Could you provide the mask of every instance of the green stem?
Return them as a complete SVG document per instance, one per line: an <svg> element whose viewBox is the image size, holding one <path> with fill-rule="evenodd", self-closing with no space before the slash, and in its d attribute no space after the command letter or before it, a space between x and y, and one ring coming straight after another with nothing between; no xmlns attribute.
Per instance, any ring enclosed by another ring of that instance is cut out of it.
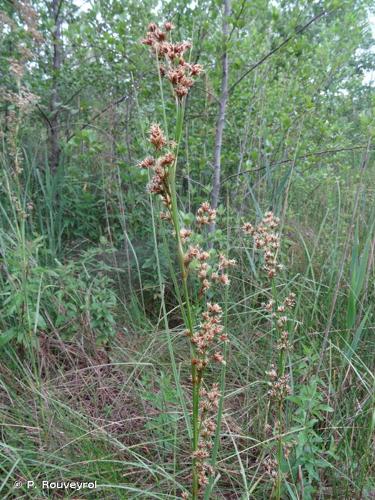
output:
<svg viewBox="0 0 375 500"><path fill-rule="evenodd" d="M278 426L277 433L278 431L277 444L277 454L278 472L275 487L275 500L281 500L282 480L282 470L283 452L282 437L281 439L282 431L283 409L283 401L280 401L278 405ZM278 360L278 369L277 371L280 378L284 376L285 372L285 354L283 350L280 350ZM278 300L278 293L276 287L275 281L276 280L272 279L272 298L277 306Z"/></svg>
<svg viewBox="0 0 375 500"><path fill-rule="evenodd" d="M176 170L179 146L181 141L184 115L184 105L177 100L176 130L175 137L176 147L175 160L169 172L169 185L171 196L171 215L176 237L177 252L182 281L183 297L185 301L185 307L182 302L181 307L186 309L182 312L186 322L186 326L189 331L190 335L193 335L193 328L194 324L190 297L187 280L187 272L184 260L184 252L180 235L180 223L178 210L176 186ZM199 441L199 396L201 381L195 365L191 363L191 372L193 388L193 401L192 424L193 431L192 448L193 452L197 450ZM196 460L193 459L193 474L192 495L193 499L198 499L198 477L196 467ZM195 356L195 349L191 346L191 361Z"/></svg>
<svg viewBox="0 0 375 500"><path fill-rule="evenodd" d="M180 225L177 200L176 185L176 171L179 148L182 136L184 113L184 101L179 101L176 97L176 122L175 139L176 145L174 162L170 169L168 183L171 195L171 207L170 211L176 236L177 253L182 280L183 297L185 300L185 306L181 300L181 310L185 325L192 336L194 324L187 281L187 273L184 260L184 253L180 233ZM192 362L191 367L191 374L193 386L193 404L192 425L193 429L192 448L193 452L197 450L199 439L199 403L200 381L198 383L198 374L195 366ZM163 105L163 114L165 130L168 136L166 110L164 99L162 81L158 57L156 57L156 63L158 68L159 82L160 89ZM193 478L192 495L194 499L198 498L198 479L196 467L196 460L193 459ZM191 345L191 361L195 356L195 349Z"/></svg>

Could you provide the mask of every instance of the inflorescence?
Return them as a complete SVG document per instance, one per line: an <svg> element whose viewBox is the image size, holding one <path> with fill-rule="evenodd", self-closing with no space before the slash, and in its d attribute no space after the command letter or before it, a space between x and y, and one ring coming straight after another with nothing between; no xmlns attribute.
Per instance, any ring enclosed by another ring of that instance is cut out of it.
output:
<svg viewBox="0 0 375 500"><path fill-rule="evenodd" d="M185 334L190 340L192 347L192 355L191 359L193 392L199 395L199 409L197 426L198 432L198 439L192 453L193 465L195 469L199 491L208 483L208 476L213 472L212 467L208 462L212 445L212 438L216 430L216 418L220 397L219 387L217 383L212 383L211 390L204 386L203 376L210 362L225 364L224 356L220 346L228 341L228 335L224 331L221 306L208 300L207 293L214 285L229 285L228 269L236 265L235 259L228 259L223 253L218 255L212 250L208 252L196 243L199 239L197 233L216 220L216 210L212 208L208 202L203 202L196 211L195 228L180 227L176 208L174 178L173 172L176 167L178 149L174 143L167 140L166 135L158 124L153 124L150 129L149 140L154 150L153 156L148 156L138 164L140 168L151 170L153 174L147 191L160 197L165 208L160 215L161 219L170 223L177 240L182 279L186 282L187 278L192 275L199 285L197 310L202 310L200 324L195 327L187 322ZM194 78L202 72L202 67L198 64L190 64L184 59L184 55L191 47L190 42L172 43L169 34L173 28L172 23L166 22L162 31L155 22L149 25L146 37L142 42L150 47L157 60L160 75L167 78L171 84L179 106L194 83ZM187 494L183 493L182 497L187 499Z"/></svg>
<svg viewBox="0 0 375 500"><path fill-rule="evenodd" d="M273 323L278 334L278 339L276 344L276 348L279 354L279 359L278 368L273 363L267 373L269 388L268 395L275 404L276 408L281 412L286 399L292 392L289 382L289 375L285 369L285 355L292 347L289 338L288 326L290 319L287 312L291 310L296 306L296 297L294 293L290 293L281 303L275 296L275 292L274 295L268 302L262 304L262 307ZM276 232L279 225L279 218L274 216L273 212L267 212L259 224L255 226L249 223L243 224L243 230L246 235L252 236L254 243L255 249L261 253L263 258L263 270L266 272L267 278L273 281L277 274L282 268L277 259L280 246L280 235ZM263 466L266 472L273 481L280 477L280 463L272 457L265 458ZM279 436L281 435L281 414L275 421L274 432ZM285 457L290 451L290 445L285 445L283 451ZM279 441L281 444L281 438L279 437Z"/></svg>
<svg viewBox="0 0 375 500"><path fill-rule="evenodd" d="M170 32L175 28L171 22L164 23L164 31L160 29L158 25L154 23L149 23L148 30L146 37L142 41L143 44L150 46L157 58L160 75L167 78L173 87L175 95L179 99L186 97L190 89L194 83L194 77L199 76L203 69L201 65L197 64L191 64L184 59L184 55L191 47L191 43L186 41L178 43L173 43L168 40Z"/></svg>
<svg viewBox="0 0 375 500"><path fill-rule="evenodd" d="M253 237L256 249L260 250L263 253L264 263L263 269L267 272L269 278L275 277L278 271L282 270L282 265L277 263L277 253L280 247L280 235L275 231L279 224L279 218L274 216L273 212L267 212L261 222L256 227L249 223L245 223L243 226L243 230L246 235L250 235Z"/></svg>

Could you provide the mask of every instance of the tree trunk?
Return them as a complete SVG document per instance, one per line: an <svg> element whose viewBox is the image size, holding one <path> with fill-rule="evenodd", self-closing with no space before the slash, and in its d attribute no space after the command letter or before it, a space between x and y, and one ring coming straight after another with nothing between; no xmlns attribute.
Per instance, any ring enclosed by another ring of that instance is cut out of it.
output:
<svg viewBox="0 0 375 500"><path fill-rule="evenodd" d="M230 0L224 0L223 27L223 43L222 66L221 90L219 104L219 113L216 126L214 156L213 171L213 180L211 198L211 204L212 208L216 209L218 205L220 192L221 164L222 143L225 120L226 109L228 98L228 47L227 47L229 39L229 24L228 20L230 15L231 9ZM209 226L209 232L213 232L215 228L215 222Z"/></svg>
<svg viewBox="0 0 375 500"><path fill-rule="evenodd" d="M51 11L54 22L52 37L53 45L53 60L52 64L53 76L53 84L50 103L51 118L50 119L50 131L49 135L50 149L50 167L52 174L55 174L59 164L60 156L60 151L59 138L60 134L59 105L60 99L58 86L59 74L61 67L61 55L62 51L61 44L61 15L60 15L62 0L52 0L51 7Z"/></svg>

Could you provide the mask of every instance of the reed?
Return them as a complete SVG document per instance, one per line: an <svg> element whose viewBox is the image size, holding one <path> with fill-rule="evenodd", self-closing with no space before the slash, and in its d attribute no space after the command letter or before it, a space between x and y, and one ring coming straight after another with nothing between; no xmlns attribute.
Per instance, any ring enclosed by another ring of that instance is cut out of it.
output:
<svg viewBox="0 0 375 500"><path fill-rule="evenodd" d="M261 304L270 321L272 332L276 332L277 341L274 347L277 354L277 360L266 373L268 377L270 387L268 394L274 410L274 419L272 433L276 440L276 450L273 457L269 456L265 461L266 470L274 482L273 495L277 500L281 499L283 478L283 462L290 452L290 447L283 443L283 437L287 432L287 420L285 414L286 399L292 392L289 382L289 374L287 370L287 358L291 348L289 328L291 324L290 319L287 315L287 311L292 309L296 306L295 293L290 293L283 301L280 297L275 279L283 267L278 261L281 239L277 231L279 224L279 218L274 216L273 212L267 212L259 224L254 226L250 223L243 224L243 230L246 235L250 235L253 239L255 249L260 253L263 260L262 268L267 278L270 282L270 298L267 303Z"/></svg>
<svg viewBox="0 0 375 500"><path fill-rule="evenodd" d="M214 471L211 463L209 463L214 436L221 418L222 406L220 402L219 380L208 386L205 379L212 363L226 364L223 346L229 341L222 322L223 311L220 304L212 301L217 287L230 285L227 269L235 265L235 261L210 248L204 249L199 242L204 240L208 228L216 219L216 210L212 208L208 202L202 202L197 209L193 227L183 227L178 204L176 174L178 166L178 157L187 95L203 68L199 65L189 63L185 58L185 54L192 47L189 42L172 43L169 36L174 26L168 21L161 30L154 22L149 25L147 35L143 43L149 46L155 59L159 78L165 77L169 82L175 105L176 115L176 123L173 141L168 139L168 131L162 129L159 124L152 124L150 128L149 139L153 152L138 164L140 168L149 169L152 174L148 187L149 192L158 196L163 207L159 217L168 225L169 230L174 236L179 278L175 283L177 296L181 297L180 309L185 329L184 333L190 344L190 357L192 393L191 441L192 475L191 496L194 500L203 493ZM182 493L183 498L190 498L186 491ZM167 118L164 110L164 121L167 128Z"/></svg>

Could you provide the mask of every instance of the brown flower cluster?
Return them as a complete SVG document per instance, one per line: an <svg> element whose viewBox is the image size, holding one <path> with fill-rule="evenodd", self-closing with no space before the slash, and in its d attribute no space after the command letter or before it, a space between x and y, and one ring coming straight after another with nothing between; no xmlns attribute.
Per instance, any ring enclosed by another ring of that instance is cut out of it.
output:
<svg viewBox="0 0 375 500"><path fill-rule="evenodd" d="M280 334L279 341L278 339L277 346L277 350L282 351L286 351L291 349L291 345L289 341L289 333L287 330L283 330Z"/></svg>
<svg viewBox="0 0 375 500"><path fill-rule="evenodd" d="M277 344L277 351L286 351L291 349L291 345L289 341L289 333L286 327L289 320L288 316L285 314L288 309L292 309L295 305L296 302L294 293L290 293L284 300L281 305L277 306L275 301L271 300L267 303L263 305L264 309L268 312L275 321L276 327L279 333L279 338ZM281 402L291 393L291 389L288 383L290 375L286 374L279 376L274 365L272 365L270 371L267 371L266 374L270 380L269 384L271 387L268 393L271 398Z"/></svg>
<svg viewBox="0 0 375 500"><path fill-rule="evenodd" d="M289 310L294 308L296 304L296 297L294 293L290 293L281 303L275 295L267 302L262 304L263 309L269 314L278 333L278 339L276 347L278 351L278 356L279 360L277 369L272 363L269 371L266 371L269 386L268 395L274 402L278 410L279 415L274 424L274 433L277 438L279 445L283 447L283 451L285 458L290 452L290 448L284 447L282 443L282 434L283 430L282 417L283 408L285 400L292 392L289 382L289 376L285 364L285 353L291 349L289 338L288 323L290 319L287 314ZM280 220L271 212L267 212L259 224L255 226L249 223L245 223L242 228L245 234L253 237L255 248L263 254L263 268L266 272L269 279L273 279L282 267L277 260L278 253L280 246L280 237L277 231ZM274 480L279 477L281 464L275 458L268 456L263 463L263 466L270 479ZM272 430L271 426L267 425L268 432Z"/></svg>
<svg viewBox="0 0 375 500"><path fill-rule="evenodd" d="M188 271L190 264L195 261L198 264L197 273L201 286L198 297L202 297L204 293L211 288L212 283L216 283L229 286L230 280L225 270L236 265L235 259L229 259L224 255L220 253L218 262L214 271L207 261L210 259L210 254L197 245L190 245L184 255L184 263L186 271ZM214 220L216 216L216 211L210 207L209 202L203 202L197 210L196 219L198 227L202 227L204 224L208 224ZM180 230L180 237L183 244L190 239L193 233L190 229L184 228Z"/></svg>
<svg viewBox="0 0 375 500"><path fill-rule="evenodd" d="M217 384L213 384L212 389L208 391L202 387L204 374L209 364L213 363L226 364L220 345L228 340L228 336L225 332L222 323L222 307L217 303L207 302L201 317L201 322L197 331L192 332L188 330L186 332L193 346L194 355L192 359L193 373L193 384L200 387L200 400L199 415L200 425L198 447L193 453L193 457L198 477L199 488L203 489L208 482L208 477L214 472L208 462L212 445L212 438L216 429L215 419L220 397ZM235 259L229 259L221 253L217 260L210 266L208 262L210 258L210 253L204 250L199 246L190 244L184 254L184 264L187 273L192 263L196 263L197 274L201 284L198 297L202 299L203 295L215 281L224 284L228 284L229 280L225 271L236 264ZM209 203L205 202L198 208L196 220L199 229L217 215L210 207ZM183 243L192 235L191 231L187 229L181 229L180 234ZM198 219L203 217L208 219Z"/></svg>
<svg viewBox="0 0 375 500"><path fill-rule="evenodd" d="M234 259L229 259L221 253L219 256L219 263L218 267L217 272L213 272L211 276L212 281L223 285L229 285L230 281L227 273L226 272L227 269L236 265L236 260Z"/></svg>
<svg viewBox="0 0 375 500"><path fill-rule="evenodd" d="M221 341L227 341L228 339L227 335L223 331L224 327L221 323L222 311L220 305L216 303L212 304L208 302L207 304L207 308L202 314L202 322L199 331L195 333L191 337L191 341L196 348L197 358L194 358L193 363L197 366L198 376L207 365L209 361L208 352L218 338ZM220 352L215 352L212 356L212 360L217 362L224 363L224 358Z"/></svg>
<svg viewBox="0 0 375 500"><path fill-rule="evenodd" d="M27 28L28 32L35 42L39 43L44 40L42 35L38 29L38 16L36 12L28 0L17 0L14 2L17 10L20 16L24 22Z"/></svg>
<svg viewBox="0 0 375 500"><path fill-rule="evenodd" d="M273 481L277 478L278 474L278 464L277 460L276 460L270 456L269 456L267 457L266 457L263 463L263 467L266 473L270 478Z"/></svg>
<svg viewBox="0 0 375 500"><path fill-rule="evenodd" d="M207 290L211 288L212 283L217 283L223 285L229 285L230 281L228 275L225 271L228 267L232 267L236 265L236 261L233 259L227 259L224 255L220 254L219 258L219 262L215 271L210 266L207 261L210 256L208 252L204 251L198 246L190 245L185 254L184 261L186 269L188 269L189 265L194 261L198 262L198 269L197 271L198 277L201 283L201 287L199 293L200 298ZM189 230L183 230L185 235L185 231L191 231Z"/></svg>
<svg viewBox="0 0 375 500"><path fill-rule="evenodd" d="M290 375L286 374L282 376L278 376L277 372L274 365L271 365L271 369L265 373L269 378L270 391L269 389L268 394L272 399L279 401L284 401L287 396L291 394L291 388L289 385L289 376Z"/></svg>
<svg viewBox="0 0 375 500"><path fill-rule="evenodd" d="M168 33L175 27L169 22L164 23L164 31L160 29L158 25L154 23L149 24L146 38L142 40L143 44L150 46L152 50L158 58L159 61L163 61L164 64L159 63L160 74L168 79L173 87L176 96L180 99L185 97L194 83L193 77L198 76L202 71L202 66L198 64L193 64L189 63L184 59L184 55L191 47L191 43L185 41L178 43L171 43L168 39Z"/></svg>
<svg viewBox="0 0 375 500"><path fill-rule="evenodd" d="M210 204L207 202L203 202L199 208L198 208L196 216L196 221L200 226L210 224L216 221L216 210L211 208Z"/></svg>
<svg viewBox="0 0 375 500"><path fill-rule="evenodd" d="M184 243L190 238L192 234L192 230L191 229L183 228L180 231L180 237L182 242Z"/></svg>
<svg viewBox="0 0 375 500"><path fill-rule="evenodd" d="M211 350L217 340L224 342L228 340L228 336L223 331L223 325L221 324L222 310L219 304L207 302L205 311L202 314L202 320L198 332L186 332L195 348L195 356L191 362L196 366L198 380L192 381L197 384L202 378L203 372L210 360L220 363L224 363L224 358L221 352L217 351L209 355L209 350ZM230 280L224 270L235 265L236 261L233 259L228 259L224 254L219 254L218 263L209 266L210 253L204 250L200 246L191 244L184 251L184 266L187 275L192 264L195 263L195 267L197 275L200 281L200 288L198 296L201 300L205 292L210 289L213 283L228 284ZM190 229L184 228L180 230L180 237L183 244L191 237L193 233ZM209 204L206 202L199 207L197 215L202 207L205 213L210 213L211 209Z"/></svg>
<svg viewBox="0 0 375 500"><path fill-rule="evenodd" d="M202 382L203 378L203 373L210 361L221 363L225 363L223 354L217 348L217 342L224 342L228 341L228 337L221 323L222 313L222 309L218 303L208 303L206 309L202 314L202 320L199 331L195 333L190 337L191 341L195 348L196 356L192 359L192 363L196 368L197 374L193 384L198 384ZM200 390L200 437L197 450L192 454L195 460L198 473L198 480L200 489L208 483L208 476L213 473L212 467L207 463L212 445L212 437L216 431L215 417L217 410L220 396L217 383L214 383L210 391L208 391L202 386Z"/></svg>
<svg viewBox="0 0 375 500"><path fill-rule="evenodd" d="M269 278L275 277L278 271L282 269L282 265L277 263L277 253L280 246L280 236L275 231L279 224L279 218L274 216L273 212L267 212L261 222L256 227L249 223L245 223L242 228L245 234L253 237L256 249L260 250L263 254L264 260L264 269L267 273Z"/></svg>
<svg viewBox="0 0 375 500"><path fill-rule="evenodd" d="M200 419L200 439L197 450L193 453L193 457L196 461L196 465L198 474L198 483L200 488L203 488L208 482L208 477L214 473L211 465L207 461L210 455L210 451L213 445L212 438L216 430L216 424L214 419L219 405L220 394L218 384L214 383L209 391L202 387L200 391L200 410L201 414Z"/></svg>
<svg viewBox="0 0 375 500"><path fill-rule="evenodd" d="M24 87L22 86L18 92L5 91L5 90L1 92L1 97L6 101L14 105L20 112L25 114L30 112L32 109L40 99L40 97L30 92ZM24 68L20 65L17 65L21 68Z"/></svg>
<svg viewBox="0 0 375 500"><path fill-rule="evenodd" d="M271 313L272 318L275 320L275 324L279 332L279 339L277 345L277 350L282 351L290 350L291 346L289 340L289 333L286 329L286 326L289 320L288 316L285 313L289 310L294 309L296 302L296 297L294 293L290 293L284 300L281 305L277 306L275 301L272 299L262 305L266 312Z"/></svg>
<svg viewBox="0 0 375 500"><path fill-rule="evenodd" d="M143 169L153 169L154 174L148 186L148 191L151 193L160 195L161 198L165 206L170 210L171 204L171 196L168 182L169 168L175 162L175 154L171 151L167 151L162 155L162 151L168 144L168 143L163 132L158 124L152 124L150 130L150 134L149 138L150 142L154 147L155 151L159 156L155 158L152 156L147 157L138 164L139 167ZM170 220L170 214L166 213L163 218Z"/></svg>

